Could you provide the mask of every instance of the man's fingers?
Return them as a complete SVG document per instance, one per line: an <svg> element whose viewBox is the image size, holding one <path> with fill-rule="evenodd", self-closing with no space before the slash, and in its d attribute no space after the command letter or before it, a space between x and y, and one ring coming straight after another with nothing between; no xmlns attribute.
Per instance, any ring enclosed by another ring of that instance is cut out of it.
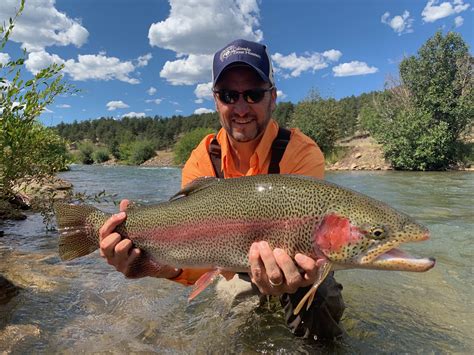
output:
<svg viewBox="0 0 474 355"><path fill-rule="evenodd" d="M307 280L314 280L317 274L317 271L320 263L322 263L318 261L324 261L323 259L319 259L316 261L313 259L309 257L302 254L296 254L295 256L295 260L300 268L305 272L304 278Z"/></svg>
<svg viewBox="0 0 474 355"><path fill-rule="evenodd" d="M289 287L289 292L295 292L302 280L302 278L299 272L297 267L292 259L283 249L275 248L273 252L274 255L279 268L280 268L283 273L286 280L287 287Z"/></svg>
<svg viewBox="0 0 474 355"><path fill-rule="evenodd" d="M115 256L120 259L124 260L128 259L130 251L131 247L132 249L132 244L131 240L127 239L123 239L115 245Z"/></svg>
<svg viewBox="0 0 474 355"><path fill-rule="evenodd" d="M130 201L126 199L122 199L124 200L121 200L119 207L119 209L121 212L125 212L127 209L130 203Z"/></svg>
<svg viewBox="0 0 474 355"><path fill-rule="evenodd" d="M114 256L115 252L115 246L120 242L121 238L121 236L117 233L114 233L110 234L100 242L100 245L101 255L107 258L111 258Z"/></svg>
<svg viewBox="0 0 474 355"><path fill-rule="evenodd" d="M263 241L258 244L260 255L260 257L263 262L266 272L268 278L271 285L280 285L284 282L283 276L278 265L273 252L269 245L266 241Z"/></svg>
<svg viewBox="0 0 474 355"><path fill-rule="evenodd" d="M251 247L249 253L249 259L251 274L252 281L256 284L260 283L265 273L265 269L260 257L260 255L259 248L257 243L253 243Z"/></svg>
<svg viewBox="0 0 474 355"><path fill-rule="evenodd" d="M105 238L113 232L117 226L125 220L126 216L125 212L120 212L120 213L112 215L104 224L100 229L99 232L99 236L101 240Z"/></svg>

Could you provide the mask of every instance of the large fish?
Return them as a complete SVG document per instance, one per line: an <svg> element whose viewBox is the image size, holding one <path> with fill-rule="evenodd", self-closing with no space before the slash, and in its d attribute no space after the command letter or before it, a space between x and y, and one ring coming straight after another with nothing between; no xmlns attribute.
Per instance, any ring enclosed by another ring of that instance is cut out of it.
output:
<svg viewBox="0 0 474 355"><path fill-rule="evenodd" d="M193 292L193 297L209 284L216 275L231 272L248 272L250 268L248 255L252 242L266 240L272 248L282 248L292 257L298 252L317 259L323 259L316 282L297 307L295 313L299 312L305 303L310 306L317 288L331 270L358 268L424 272L436 265L434 258L414 258L397 249L401 243L428 240L430 231L410 217L377 200L335 184L307 177L288 175L260 175L232 179L200 178L185 187L167 202L149 206L132 208L127 211L127 220L116 229L124 238L128 238L156 264L185 268L207 268L212 269L196 283L199 289ZM56 204L55 209L60 234L59 253L62 260L68 260L89 254L99 247L99 229L111 215L90 206L82 205Z"/></svg>

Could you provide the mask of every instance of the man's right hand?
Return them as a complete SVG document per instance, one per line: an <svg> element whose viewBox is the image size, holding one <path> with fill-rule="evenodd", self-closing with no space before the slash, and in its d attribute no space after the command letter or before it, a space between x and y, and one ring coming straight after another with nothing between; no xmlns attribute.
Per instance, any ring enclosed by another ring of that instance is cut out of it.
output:
<svg viewBox="0 0 474 355"><path fill-rule="evenodd" d="M107 260L108 264L112 265L118 271L122 273L127 277L131 277L132 273L131 267L133 263L143 252L138 248L134 248L131 239L122 239L121 235L113 230L127 218L125 211L129 205L129 200L122 200L120 203L120 213L114 215L109 218L99 230L100 244L100 255ZM136 271L133 277L142 277L147 276L167 278L172 278L176 276L180 273L180 269L164 265L158 265L150 260L144 269L144 273L137 276Z"/></svg>

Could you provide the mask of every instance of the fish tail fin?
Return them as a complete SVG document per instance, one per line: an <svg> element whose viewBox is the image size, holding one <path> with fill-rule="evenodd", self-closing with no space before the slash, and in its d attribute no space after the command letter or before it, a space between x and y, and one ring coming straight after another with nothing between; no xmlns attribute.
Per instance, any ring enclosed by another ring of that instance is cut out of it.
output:
<svg viewBox="0 0 474 355"><path fill-rule="evenodd" d="M99 248L99 241L98 230L94 226L102 225L108 217L106 214L91 206L85 205L75 205L63 203L55 203L54 208L59 234L60 232L59 245L59 255L62 260L70 260L90 254ZM94 223L90 217L93 214L95 214Z"/></svg>

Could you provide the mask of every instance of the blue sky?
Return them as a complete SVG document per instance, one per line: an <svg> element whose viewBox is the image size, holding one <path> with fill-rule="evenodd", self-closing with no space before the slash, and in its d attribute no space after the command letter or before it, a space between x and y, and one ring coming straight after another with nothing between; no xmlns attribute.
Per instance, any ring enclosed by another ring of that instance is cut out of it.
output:
<svg viewBox="0 0 474 355"><path fill-rule="evenodd" d="M214 106L210 92L212 53L234 39L243 38L267 44L272 57L280 100L297 102L305 98L311 89L316 89L325 97L339 98L382 89L388 76L397 76L399 62L405 56L415 54L421 45L438 30L459 32L472 50L474 35L473 6L471 1L462 0L198 0L26 0L25 11L18 21L10 42L0 56L0 61L17 58L23 48L27 51L26 76L54 62L65 64L65 79L81 90L77 95L58 98L40 118L48 125L103 117L186 115L214 110ZM0 0L0 20L5 21L12 15L20 0Z"/></svg>

